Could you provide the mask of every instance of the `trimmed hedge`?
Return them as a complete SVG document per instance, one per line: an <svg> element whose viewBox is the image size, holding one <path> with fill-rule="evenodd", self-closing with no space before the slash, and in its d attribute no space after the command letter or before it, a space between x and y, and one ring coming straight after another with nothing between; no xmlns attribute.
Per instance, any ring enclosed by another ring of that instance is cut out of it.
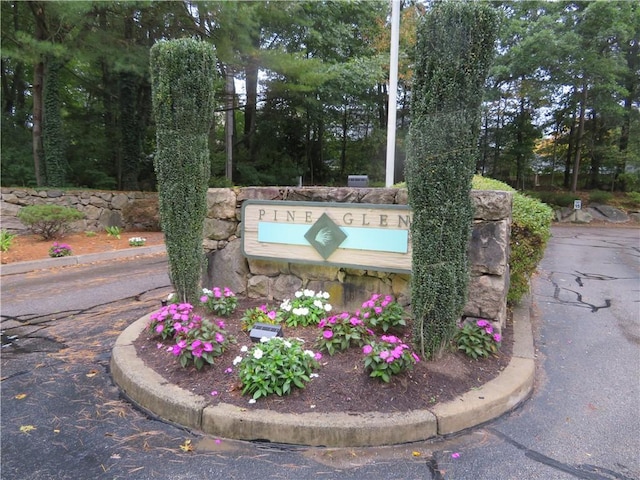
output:
<svg viewBox="0 0 640 480"><path fill-rule="evenodd" d="M214 79L216 72L216 59L210 44L186 38L177 40L159 42L152 47L150 53L153 107L156 124L157 151L154 160L158 184L160 221L164 233L169 265L169 276L180 301L195 303L200 293L204 262L204 254L202 246L203 225L207 209L206 196L210 171L209 165L208 136L214 113Z"/></svg>
<svg viewBox="0 0 640 480"><path fill-rule="evenodd" d="M473 207L469 194L476 161L481 106L484 84L493 55L497 28L497 13L488 5L468 2L438 2L424 17L417 30L416 63L412 96L412 123L410 128L405 177L407 181L409 205L414 209L411 230L413 248L411 285L414 322L414 342L424 357L431 358L437 356L453 337L466 300L469 275L467 251L473 216Z"/></svg>

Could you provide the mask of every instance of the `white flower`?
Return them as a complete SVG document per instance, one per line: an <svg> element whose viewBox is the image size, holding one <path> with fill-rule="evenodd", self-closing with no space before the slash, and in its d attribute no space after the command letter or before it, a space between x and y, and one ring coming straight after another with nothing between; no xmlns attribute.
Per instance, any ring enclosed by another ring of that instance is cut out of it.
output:
<svg viewBox="0 0 640 480"><path fill-rule="evenodd" d="M330 294L327 292L323 292L323 294L322 294L324 299L328 299L330 298Z"/></svg>
<svg viewBox="0 0 640 480"><path fill-rule="evenodd" d="M305 316L309 314L309 308L307 307L303 307L300 309L301 313L299 313L303 316Z"/></svg>
<svg viewBox="0 0 640 480"><path fill-rule="evenodd" d="M252 399L254 398L250 399L248 403L250 404L254 404L256 403L256 399Z"/></svg>
<svg viewBox="0 0 640 480"><path fill-rule="evenodd" d="M253 356L254 358L259 360L260 359L263 357L263 352L261 349L257 348L256 348L253 353Z"/></svg>
<svg viewBox="0 0 640 480"><path fill-rule="evenodd" d="M291 311L292 306L291 305L288 299L286 299L281 303L280 308L286 311Z"/></svg>
<svg viewBox="0 0 640 480"><path fill-rule="evenodd" d="M300 307L298 308L293 308L292 313L295 315L302 315L301 310L302 312L302 308Z"/></svg>
<svg viewBox="0 0 640 480"><path fill-rule="evenodd" d="M173 300L175 294L174 293L170 293L167 297L166 300L170 302Z"/></svg>
<svg viewBox="0 0 640 480"><path fill-rule="evenodd" d="M323 308L323 304L322 301L318 300L314 300L313 305L318 308Z"/></svg>
<svg viewBox="0 0 640 480"><path fill-rule="evenodd" d="M248 351L248 347L245 345L246 346L242 346L240 350L242 353L246 353Z"/></svg>
<svg viewBox="0 0 640 480"><path fill-rule="evenodd" d="M309 297L313 297L315 296L315 292L314 291L309 289L305 289L303 292L305 296Z"/></svg>
<svg viewBox="0 0 640 480"><path fill-rule="evenodd" d="M304 353L309 356L313 358L315 357L315 353L313 351L309 350L304 350Z"/></svg>
<svg viewBox="0 0 640 480"><path fill-rule="evenodd" d="M285 340L284 342L283 340L283 344L288 348L289 348L293 345L290 342Z"/></svg>
<svg viewBox="0 0 640 480"><path fill-rule="evenodd" d="M234 360L233 359L233 364L234 366L238 364L242 361L242 357L240 356L236 356Z"/></svg>
<svg viewBox="0 0 640 480"><path fill-rule="evenodd" d="M329 304L325 304L324 306L324 310L327 312L331 311L332 310L332 306Z"/></svg>
<svg viewBox="0 0 640 480"><path fill-rule="evenodd" d="M269 341L271 339L267 337L261 337L260 339L260 343L265 343Z"/></svg>
<svg viewBox="0 0 640 480"><path fill-rule="evenodd" d="M202 291L203 295L212 296L213 294L214 293L210 290L205 288L202 288Z"/></svg>
<svg viewBox="0 0 640 480"><path fill-rule="evenodd" d="M303 294L303 292L301 291L296 291L295 293L295 297L298 298L300 298Z"/></svg>
<svg viewBox="0 0 640 480"><path fill-rule="evenodd" d="M319 376L319 374L317 373L312 373L308 376L311 378L318 378Z"/></svg>

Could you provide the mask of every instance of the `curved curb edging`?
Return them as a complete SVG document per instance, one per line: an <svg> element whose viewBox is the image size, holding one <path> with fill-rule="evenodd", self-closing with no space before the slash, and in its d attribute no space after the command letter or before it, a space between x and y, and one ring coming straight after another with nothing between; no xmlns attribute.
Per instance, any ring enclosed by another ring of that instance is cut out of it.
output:
<svg viewBox="0 0 640 480"><path fill-rule="evenodd" d="M476 426L498 417L514 408L525 400L533 390L535 367L529 303L527 299L514 312L514 343L512 360L500 375L478 389L468 392L453 400L436 406L432 409L395 413L369 412L360 414L322 413L284 414L267 410L251 410L223 403L211 407L205 398L169 383L151 369L138 357L133 343L144 330L149 320L149 315L141 318L128 327L117 339L112 351L111 370L114 382L132 402L166 420L213 435L240 440L267 440L272 442L331 447L356 447L389 445L424 440L440 435L453 433Z"/></svg>

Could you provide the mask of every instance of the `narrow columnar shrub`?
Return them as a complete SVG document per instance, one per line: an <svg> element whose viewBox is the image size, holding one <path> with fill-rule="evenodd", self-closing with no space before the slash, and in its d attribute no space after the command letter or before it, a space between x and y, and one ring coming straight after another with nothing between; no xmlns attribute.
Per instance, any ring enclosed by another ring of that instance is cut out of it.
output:
<svg viewBox="0 0 640 480"><path fill-rule="evenodd" d="M466 300L468 273L467 247L471 231L473 208L470 198L471 182L477 154L477 143L483 87L493 55L497 24L496 12L488 5L475 2L452 2L437 2L424 17L417 30L416 59L412 104L412 123L410 131L406 173L409 203L414 211L411 230L413 251L413 266L411 286L414 323L414 341L424 357L433 359L452 338Z"/></svg>
<svg viewBox="0 0 640 480"><path fill-rule="evenodd" d="M180 300L195 303L201 292L200 285L204 263L202 244L203 223L206 213L206 195L209 173L208 135L213 117L214 78L216 65L214 52L209 44L190 39L181 39L159 42L153 46L150 53L153 107L155 116L157 149L154 162L158 185L160 218L168 256L170 278Z"/></svg>

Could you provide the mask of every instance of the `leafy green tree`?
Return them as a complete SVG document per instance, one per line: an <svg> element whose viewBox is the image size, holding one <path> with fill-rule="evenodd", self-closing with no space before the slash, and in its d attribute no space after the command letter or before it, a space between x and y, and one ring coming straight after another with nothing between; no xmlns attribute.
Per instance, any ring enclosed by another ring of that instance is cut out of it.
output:
<svg viewBox="0 0 640 480"><path fill-rule="evenodd" d="M470 198L471 182L476 162L480 112L484 84L493 55L497 26L496 12L486 4L459 2L442 2L435 5L418 26L416 52L416 69L413 88L412 115L406 172L409 201L414 213L411 230L413 247L411 284L415 342L424 356L431 358L437 355L452 337L466 300L468 277L467 245L470 237L473 208Z"/></svg>
<svg viewBox="0 0 640 480"><path fill-rule="evenodd" d="M180 39L156 43L151 50L151 73L157 145L155 164L159 194L159 210L168 253L170 278L178 296L182 301L195 302L199 295L204 259L202 247L202 230L207 208L206 197L209 175L208 134L213 117L214 95L215 56L210 45L191 39Z"/></svg>

